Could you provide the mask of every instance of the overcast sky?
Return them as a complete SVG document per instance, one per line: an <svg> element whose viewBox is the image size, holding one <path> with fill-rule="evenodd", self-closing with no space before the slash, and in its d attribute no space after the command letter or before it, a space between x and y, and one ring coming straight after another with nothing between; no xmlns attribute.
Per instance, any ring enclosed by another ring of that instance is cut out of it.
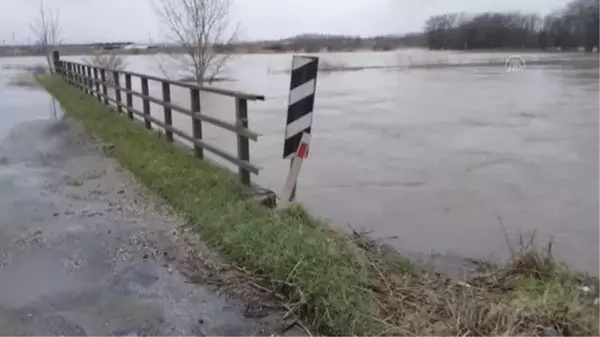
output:
<svg viewBox="0 0 600 337"><path fill-rule="evenodd" d="M432 15L450 12L470 12L519 10L544 14L564 6L569 0L232 0L232 20L240 23L240 37L245 40L280 38L303 33L318 33L363 35L394 34L421 31L427 18ZM147 42L150 38L154 42L164 40L161 31L161 25L155 14L152 4L153 0L44 0L45 7L59 9L62 32L61 37L64 42L125 41ZM0 0L0 43L5 44L33 42L34 38L30 33L29 24L36 16L40 0Z"/></svg>

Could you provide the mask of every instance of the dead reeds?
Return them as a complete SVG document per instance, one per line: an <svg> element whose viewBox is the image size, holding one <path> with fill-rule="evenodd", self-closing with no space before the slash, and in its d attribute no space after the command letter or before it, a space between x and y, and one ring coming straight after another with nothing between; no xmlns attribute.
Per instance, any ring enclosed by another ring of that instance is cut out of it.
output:
<svg viewBox="0 0 600 337"><path fill-rule="evenodd" d="M370 278L373 282L369 285L375 296L379 313L366 315L378 326L380 335L598 335L598 305L593 302L598 295L598 279L585 280L555 262L552 256L552 241L543 249L537 249L535 234L521 236L518 247L511 249L511 259L503 266L486 265L475 278L464 281L453 280L444 275L414 267L407 261L399 260L393 253L380 250L361 234L354 232L354 238L358 246L364 249L364 255L368 262ZM586 292L581 289L594 289Z"/></svg>

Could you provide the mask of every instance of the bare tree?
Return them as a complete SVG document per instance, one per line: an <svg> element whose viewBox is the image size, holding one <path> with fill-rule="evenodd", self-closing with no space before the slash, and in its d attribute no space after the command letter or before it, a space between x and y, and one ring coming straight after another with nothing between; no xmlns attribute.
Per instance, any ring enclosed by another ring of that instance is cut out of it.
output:
<svg viewBox="0 0 600 337"><path fill-rule="evenodd" d="M230 55L221 52L223 48L231 45L236 40L237 26L231 32L229 19L231 0L156 0L155 6L161 19L168 29L167 37L173 42L184 49L185 55L170 54L180 69L191 75L198 84L209 83L217 79L224 69Z"/></svg>
<svg viewBox="0 0 600 337"><path fill-rule="evenodd" d="M50 54L52 48L58 44L59 44L60 35L59 14L58 10L52 10L45 7L43 0L40 0L39 11L37 19L30 23L30 27L36 38L41 53L45 55L50 69L52 69L52 62Z"/></svg>

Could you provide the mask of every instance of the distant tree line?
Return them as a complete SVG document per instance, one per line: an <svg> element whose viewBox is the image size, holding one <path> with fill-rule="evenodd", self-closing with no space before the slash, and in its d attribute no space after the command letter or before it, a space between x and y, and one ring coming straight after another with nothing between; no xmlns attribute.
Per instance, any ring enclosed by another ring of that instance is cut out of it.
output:
<svg viewBox="0 0 600 337"><path fill-rule="evenodd" d="M489 12L476 15L468 15L464 13L455 13L433 16L426 21L425 34L426 44L431 49L493 49L497 48L518 49L522 48L531 49L539 49L558 48L566 50L582 47L587 51L591 51L599 46L599 20L600 0L572 0L565 8L544 17L536 14L527 14L515 12Z"/></svg>
<svg viewBox="0 0 600 337"><path fill-rule="evenodd" d="M410 33L412 34L367 37L340 35L312 34L304 34L276 41L272 41L261 43L253 43L256 45L261 45L261 48L275 52L298 51L310 52L331 51L352 51L360 49L366 49L387 51L402 47L413 46L425 46L425 41L424 34L420 33Z"/></svg>

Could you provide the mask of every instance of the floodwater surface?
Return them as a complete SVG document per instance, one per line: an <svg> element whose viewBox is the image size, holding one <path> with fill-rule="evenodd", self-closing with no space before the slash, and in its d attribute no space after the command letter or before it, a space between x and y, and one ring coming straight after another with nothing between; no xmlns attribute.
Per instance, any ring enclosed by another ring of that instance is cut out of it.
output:
<svg viewBox="0 0 600 337"><path fill-rule="evenodd" d="M577 268L598 274L599 216L599 133L598 129L599 87L597 61L557 65L528 65L524 72L510 73L502 66L409 69L397 66L419 61L464 63L507 57L497 53L437 53L409 50L381 53L324 54L320 59L339 64L362 67L393 66L389 69L319 73L310 156L303 167L298 186L298 198L313 214L330 220L335 226L371 229L375 237L396 237L388 242L401 251L417 256L437 255L464 258L499 260L509 254L503 226L512 245L516 244L521 234L536 231L539 240L555 239L555 256ZM233 80L216 85L266 95L266 101L251 103L249 107L249 126L263 135L251 145L251 160L264 168L253 180L279 193L285 180L289 163L282 159L283 138L289 83L290 54L235 56L225 74ZM233 100L207 94L202 96L202 113L230 120L234 117ZM208 141L235 154L236 139L233 135L205 124L203 132ZM128 69L160 75L157 63L165 59L158 56L128 57ZM186 90L173 90L173 101L190 106ZM190 132L192 123L184 116L174 116L174 124ZM525 54L523 58L539 60L553 54ZM160 83L152 83L151 91L160 96ZM152 114L162 119L162 108L153 107ZM3 64L11 59L0 59Z"/></svg>

